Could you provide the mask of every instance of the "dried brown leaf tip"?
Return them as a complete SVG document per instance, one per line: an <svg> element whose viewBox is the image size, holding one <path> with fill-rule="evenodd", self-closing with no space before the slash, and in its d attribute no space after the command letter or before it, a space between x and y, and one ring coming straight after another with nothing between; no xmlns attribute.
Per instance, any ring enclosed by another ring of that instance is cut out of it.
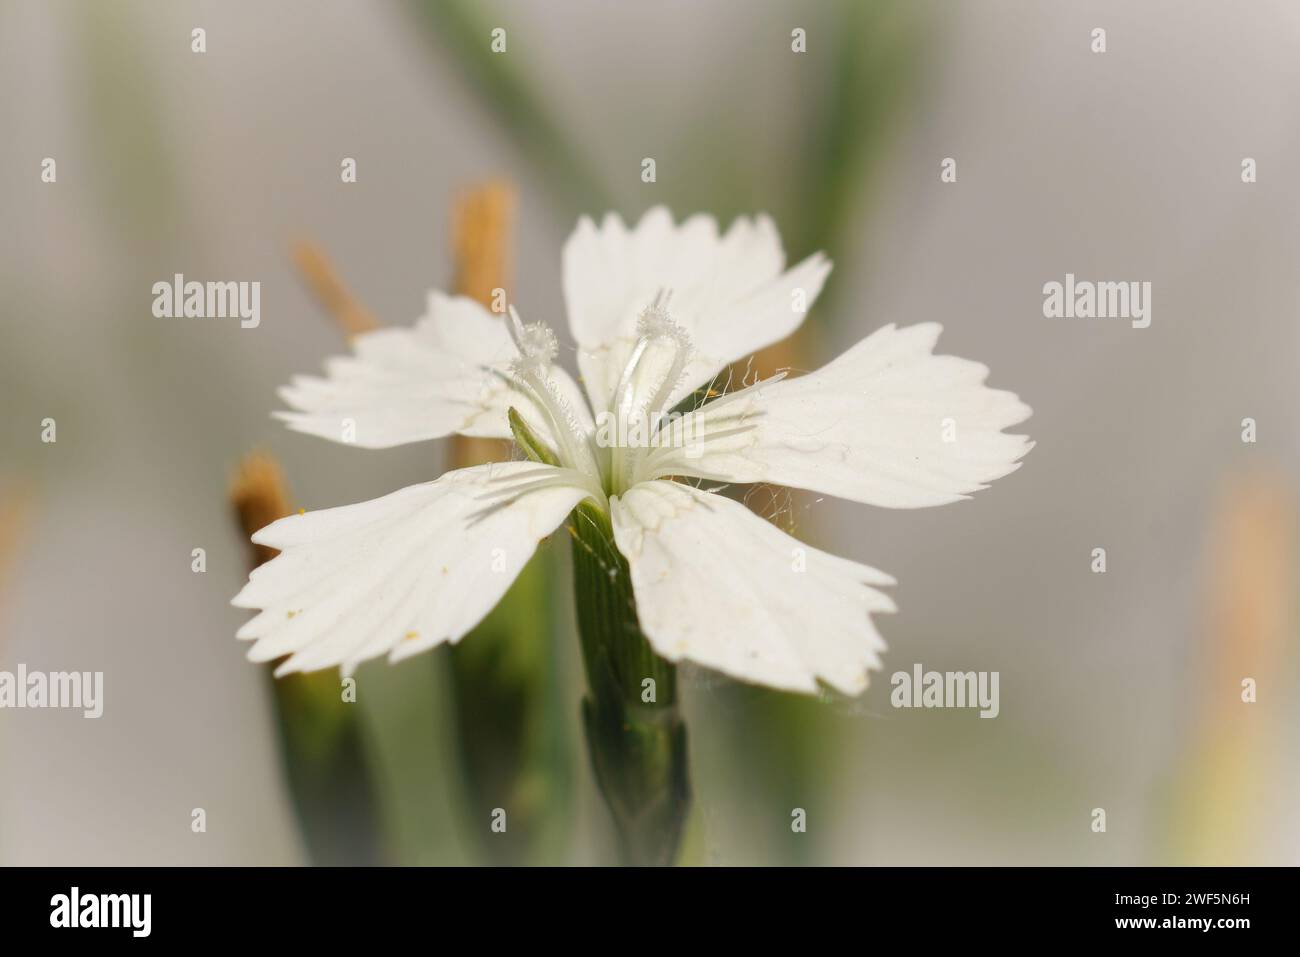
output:
<svg viewBox="0 0 1300 957"><path fill-rule="evenodd" d="M272 522L291 513L292 509L282 469L272 456L264 452L255 452L243 457L231 482L229 496L244 534L248 537ZM252 567L256 567L275 557L277 550L265 546L249 544Z"/></svg>
<svg viewBox="0 0 1300 957"><path fill-rule="evenodd" d="M321 306L348 336L355 336L380 328L380 323L369 310L364 307L348 288L322 248L309 240L303 240L294 245L293 258L299 273Z"/></svg>
<svg viewBox="0 0 1300 957"><path fill-rule="evenodd" d="M0 487L0 596L2 596L7 584L11 570L16 565L18 552L25 532L31 495L26 488Z"/></svg>

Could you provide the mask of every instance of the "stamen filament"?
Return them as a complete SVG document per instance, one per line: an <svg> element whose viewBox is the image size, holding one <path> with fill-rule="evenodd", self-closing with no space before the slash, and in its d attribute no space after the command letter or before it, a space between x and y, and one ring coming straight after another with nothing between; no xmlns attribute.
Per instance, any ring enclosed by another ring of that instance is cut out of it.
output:
<svg viewBox="0 0 1300 957"><path fill-rule="evenodd" d="M615 391L612 412L621 435L635 435L645 437L641 443L616 443L611 450L609 471L606 484L611 492L622 491L634 483L653 438L657 433L673 392L679 385L691 355L690 341L684 330L671 317L667 308L671 298L671 291L661 290L641 315L638 325L639 337L622 371Z"/></svg>

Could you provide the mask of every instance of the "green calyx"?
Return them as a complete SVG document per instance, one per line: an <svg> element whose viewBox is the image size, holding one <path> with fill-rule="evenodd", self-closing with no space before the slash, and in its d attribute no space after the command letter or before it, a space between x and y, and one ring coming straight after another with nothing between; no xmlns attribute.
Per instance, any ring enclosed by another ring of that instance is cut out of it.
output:
<svg viewBox="0 0 1300 957"><path fill-rule="evenodd" d="M690 803L686 728L678 707L675 666L656 655L640 628L627 561L615 546L608 514L591 504L582 504L572 514L574 581L582 651L590 692L583 704L582 715L595 777L613 819L624 863L639 865L670 865L675 861Z"/></svg>

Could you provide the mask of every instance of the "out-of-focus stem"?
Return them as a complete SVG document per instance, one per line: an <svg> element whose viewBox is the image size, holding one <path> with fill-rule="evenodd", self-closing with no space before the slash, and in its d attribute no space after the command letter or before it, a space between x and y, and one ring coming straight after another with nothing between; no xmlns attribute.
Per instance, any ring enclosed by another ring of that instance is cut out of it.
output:
<svg viewBox="0 0 1300 957"><path fill-rule="evenodd" d="M543 96L539 95L540 86L526 65L526 49L509 48L509 55L494 54L489 43L492 29L500 23L483 4L466 0L409 0L416 23L443 52L454 59L459 72L469 80L471 89L499 119L502 131L513 139L532 164L544 172L549 182L545 194L565 213L609 207L603 182L591 167L588 154L571 139ZM507 35L507 43L519 42L514 34Z"/></svg>
<svg viewBox="0 0 1300 957"><path fill-rule="evenodd" d="M8 570L12 567L13 559L24 530L26 507L26 494L0 488L0 597L2 597L7 582ZM0 643L4 636L0 632Z"/></svg>
<svg viewBox="0 0 1300 957"><path fill-rule="evenodd" d="M320 865L367 865L380 863L382 842L376 797L357 705L344 700L338 674L331 670L273 678L268 668L278 721L279 734L290 792L311 862ZM230 499L246 537L292 511L281 468L267 453L252 453L244 458L231 485ZM276 556L276 550L250 543L250 563L253 569Z"/></svg>
<svg viewBox="0 0 1300 957"><path fill-rule="evenodd" d="M1235 866L1276 862L1276 853L1262 827L1284 811L1268 803L1277 791L1268 778L1278 776L1282 694L1289 689L1286 655L1295 636L1296 506L1285 477L1263 472L1233 477L1217 504L1209 542L1205 594L1206 627L1200 651L1201 700L1205 702L1178 775L1170 787L1167 846L1159 850L1179 866Z"/></svg>
<svg viewBox="0 0 1300 957"><path fill-rule="evenodd" d="M453 213L451 234L454 260L454 289L457 294L472 298L490 309L494 307L498 291L503 295L511 283L510 252L515 203L514 189L507 183L499 180L486 182L467 189L458 197ZM509 444L502 440L455 436L452 441L452 467L465 467L506 458Z"/></svg>
<svg viewBox="0 0 1300 957"><path fill-rule="evenodd" d="M26 492L9 489L0 489L0 588L4 585L25 528L28 496Z"/></svg>
<svg viewBox="0 0 1300 957"><path fill-rule="evenodd" d="M303 239L294 245L293 258L301 276L322 307L349 337L358 335L380 328L379 321L352 294L322 248L314 242Z"/></svg>

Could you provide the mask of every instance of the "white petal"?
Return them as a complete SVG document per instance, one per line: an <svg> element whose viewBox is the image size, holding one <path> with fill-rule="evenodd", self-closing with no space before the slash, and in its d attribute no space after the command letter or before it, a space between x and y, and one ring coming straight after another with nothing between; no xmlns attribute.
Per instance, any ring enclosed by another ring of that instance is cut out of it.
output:
<svg viewBox="0 0 1300 957"><path fill-rule="evenodd" d="M616 543L629 562L640 623L655 651L671 661L686 659L745 681L793 691L816 692L818 679L850 695L867 687L867 671L881 667L878 654L885 647L871 620L870 613L895 611L893 600L870 585L891 585L894 579L875 569L819 551L794 539L734 501L678 483L655 481L638 485L610 503Z"/></svg>
<svg viewBox="0 0 1300 957"><path fill-rule="evenodd" d="M327 360L325 378L298 376L279 393L295 411L275 413L294 430L365 448L385 448L459 433L472 436L510 438L507 410L513 404L539 434L549 434L530 403L498 375L517 353L502 319L471 299L431 292L425 317L409 328L387 328L361 335L352 340L354 355ZM551 370L565 395L570 396L580 422L590 418L575 382L560 368Z"/></svg>
<svg viewBox="0 0 1300 957"><path fill-rule="evenodd" d="M292 654L275 672L308 671L339 664L350 672L358 663L387 652L394 661L444 642L456 642L494 607L532 554L540 540L551 533L588 492L564 483L573 473L526 461L479 466L448 473L434 482L413 486L372 501L292 516L276 521L252 536L254 542L283 550L280 555L254 571L233 605L263 610L237 632L240 639L256 639L248 658L261 662ZM547 479L551 485L502 499L485 499L487 492Z"/></svg>
<svg viewBox="0 0 1300 957"><path fill-rule="evenodd" d="M1034 445L1025 436L1004 434L1002 430L1025 420L1032 412L1014 393L985 387L988 368L976 362L931 354L942 326L929 323L898 329L892 324L881 328L821 370L802 377L762 383L709 404L681 421L679 428L693 443L650 459L645 477L674 474L737 482L766 482L808 489L869 504L899 508L934 506L960 500L1019 467L1019 461Z"/></svg>
<svg viewBox="0 0 1300 957"><path fill-rule="evenodd" d="M675 226L666 207L651 208L632 230L615 214L608 214L599 227L584 216L566 243L563 255L563 283L571 329L579 347L579 368L594 409L605 410L635 340L636 318L662 288L672 290L671 315L691 336L696 354L674 395L676 401L712 379L723 367L791 334L799 326L830 271L830 262L817 253L784 273L785 256L777 230L767 215L737 219L722 237L712 216L695 215Z"/></svg>

